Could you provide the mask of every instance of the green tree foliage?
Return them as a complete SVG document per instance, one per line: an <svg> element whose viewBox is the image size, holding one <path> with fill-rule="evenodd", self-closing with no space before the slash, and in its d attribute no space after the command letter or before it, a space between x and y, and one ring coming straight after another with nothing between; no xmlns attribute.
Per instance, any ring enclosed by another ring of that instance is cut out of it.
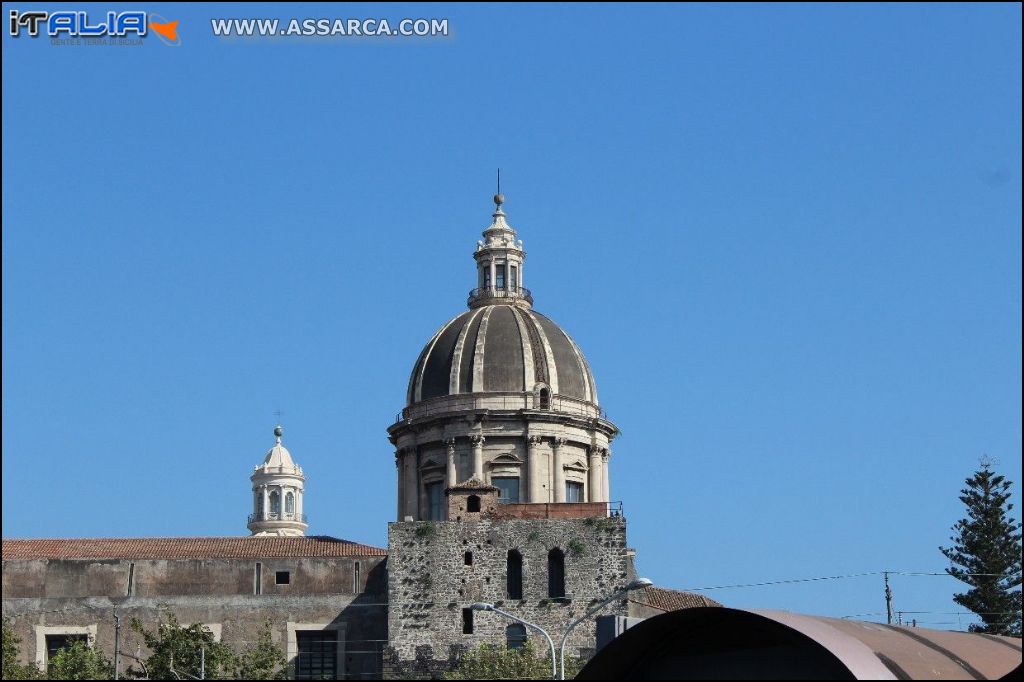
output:
<svg viewBox="0 0 1024 682"><path fill-rule="evenodd" d="M20 654L20 639L14 631L9 620L5 617L2 622L2 680L18 680L39 679L40 675L37 669L32 665L23 666L18 663L18 658Z"/></svg>
<svg viewBox="0 0 1024 682"><path fill-rule="evenodd" d="M465 652L460 658L458 664L444 675L444 679L461 680L552 679L552 668L549 650L540 652L528 641L525 646L519 649L509 649L505 647L482 644L478 649ZM573 659L566 659L566 679L572 679L582 667L581 661Z"/></svg>
<svg viewBox="0 0 1024 682"><path fill-rule="evenodd" d="M954 596L954 601L978 615L983 623L970 626L971 631L1021 637L1021 569L1022 543L1021 524L1008 516L1014 505L1009 502L1011 482L993 472L990 463L984 461L979 470L966 480L966 487L961 490L960 500L966 505L967 517L960 520L952 527L952 548L939 548L952 564L947 572L973 588Z"/></svg>
<svg viewBox="0 0 1024 682"><path fill-rule="evenodd" d="M147 630L138 619L132 618L131 628L140 635L150 654L145 660L145 672L132 666L128 673L141 678L147 671L149 679L175 679L171 667L178 673L198 678L201 667L205 664L205 679L231 679L236 667L236 655L228 645L216 641L212 632L202 624L180 625L174 614L167 610L162 610L160 620L155 630Z"/></svg>
<svg viewBox="0 0 1024 682"><path fill-rule="evenodd" d="M47 667L47 679L54 680L100 680L113 679L113 665L111 661L103 656L100 652L83 641L75 641L69 646L61 649L49 661Z"/></svg>
<svg viewBox="0 0 1024 682"><path fill-rule="evenodd" d="M268 618L263 624L258 634L256 643L242 651L237 658L235 678L243 680L286 680L286 658L282 651L272 641L271 623Z"/></svg>

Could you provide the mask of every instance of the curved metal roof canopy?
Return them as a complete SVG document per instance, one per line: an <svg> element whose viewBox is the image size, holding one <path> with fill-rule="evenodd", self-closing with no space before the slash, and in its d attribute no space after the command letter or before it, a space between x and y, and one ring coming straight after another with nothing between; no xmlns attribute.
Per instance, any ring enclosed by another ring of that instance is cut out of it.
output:
<svg viewBox="0 0 1024 682"><path fill-rule="evenodd" d="M588 664L576 679L1000 679L1021 666L1021 639L885 625L858 621L802 615L779 611L750 611L726 608L695 608L665 613L637 624L604 648Z"/></svg>

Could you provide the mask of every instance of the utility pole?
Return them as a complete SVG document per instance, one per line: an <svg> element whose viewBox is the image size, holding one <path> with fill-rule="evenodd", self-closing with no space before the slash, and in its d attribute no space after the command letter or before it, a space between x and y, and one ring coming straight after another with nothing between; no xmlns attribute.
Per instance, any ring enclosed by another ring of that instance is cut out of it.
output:
<svg viewBox="0 0 1024 682"><path fill-rule="evenodd" d="M887 622L890 626L893 622L892 591L889 582L889 572L884 572L885 594L887 614Z"/></svg>
<svg viewBox="0 0 1024 682"><path fill-rule="evenodd" d="M114 680L119 680L120 664L119 658L120 652L120 619L115 607L113 614L114 615L115 627L114 658Z"/></svg>

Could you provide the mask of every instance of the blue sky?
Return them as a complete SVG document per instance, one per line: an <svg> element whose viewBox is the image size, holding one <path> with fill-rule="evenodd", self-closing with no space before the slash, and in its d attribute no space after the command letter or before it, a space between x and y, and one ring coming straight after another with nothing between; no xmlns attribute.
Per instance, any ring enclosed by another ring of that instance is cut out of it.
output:
<svg viewBox="0 0 1024 682"><path fill-rule="evenodd" d="M149 38L139 47L52 46L44 39L3 37L3 536L244 535L251 471L271 444L275 410L284 411L285 441L309 475L306 506L314 532L382 545L394 513L395 470L385 430L402 407L411 364L433 331L460 310L475 279L472 248L489 219L496 166L501 166L508 217L529 250L525 276L538 308L572 333L594 368L603 405L624 433L613 445L612 498L623 500L641 572L667 586L689 588L884 571L942 571L950 526L963 514L957 490L986 453L1012 481L1019 505L1021 471L1021 5L849 6L369 6L154 6L143 8L179 22L180 48ZM225 40L211 36L210 17L323 17L449 18L447 39ZM885 610L881 577L709 591L728 605L875 618ZM896 607L940 628L967 625L950 598L959 584L948 578L896 576ZM98 11L142 6L81 5Z"/></svg>

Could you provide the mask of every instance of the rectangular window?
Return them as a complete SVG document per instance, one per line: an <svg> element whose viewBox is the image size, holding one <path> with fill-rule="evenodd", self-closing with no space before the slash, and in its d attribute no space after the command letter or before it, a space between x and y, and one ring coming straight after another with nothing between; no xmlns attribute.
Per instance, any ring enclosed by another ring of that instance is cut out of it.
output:
<svg viewBox="0 0 1024 682"><path fill-rule="evenodd" d="M318 630L316 631L296 631L297 655L295 661L295 680L330 680L337 679L337 630Z"/></svg>
<svg viewBox="0 0 1024 682"><path fill-rule="evenodd" d="M353 594L359 594L361 591L361 563L355 560L353 570Z"/></svg>
<svg viewBox="0 0 1024 682"><path fill-rule="evenodd" d="M578 482L566 481L566 502L575 503L580 503L584 501L583 490L584 492L583 483Z"/></svg>
<svg viewBox="0 0 1024 682"><path fill-rule="evenodd" d="M495 270L496 284L497 289L505 289L505 264L496 266Z"/></svg>
<svg viewBox="0 0 1024 682"><path fill-rule="evenodd" d="M47 661L52 660L61 649L69 648L76 642L88 643L88 636L83 634L47 634L45 637L47 656Z"/></svg>
<svg viewBox="0 0 1024 682"><path fill-rule="evenodd" d="M127 590L127 594L126 596L130 597L134 595L135 562L130 562L129 565L128 577Z"/></svg>
<svg viewBox="0 0 1024 682"><path fill-rule="evenodd" d="M462 630L463 634L473 634L473 610L470 608L462 608L462 623L463 625Z"/></svg>
<svg viewBox="0 0 1024 682"><path fill-rule="evenodd" d="M262 565L260 562L256 562L254 570L254 595L261 595L262 591Z"/></svg>
<svg viewBox="0 0 1024 682"><path fill-rule="evenodd" d="M509 286L512 291L516 291L518 288L518 273L517 266L512 265L510 268Z"/></svg>
<svg viewBox="0 0 1024 682"><path fill-rule="evenodd" d="M519 486L521 480L517 477L496 477L491 479L491 483L499 489L499 503L503 504L518 503L520 499Z"/></svg>
<svg viewBox="0 0 1024 682"><path fill-rule="evenodd" d="M443 520L442 511L442 482L435 482L426 484L426 490L428 506L428 520Z"/></svg>
<svg viewBox="0 0 1024 682"><path fill-rule="evenodd" d="M483 271L484 275L483 280L483 288L490 288L491 283L490 270L490 266L486 262L483 266Z"/></svg>
<svg viewBox="0 0 1024 682"><path fill-rule="evenodd" d="M290 585L290 571L275 571L275 585Z"/></svg>

